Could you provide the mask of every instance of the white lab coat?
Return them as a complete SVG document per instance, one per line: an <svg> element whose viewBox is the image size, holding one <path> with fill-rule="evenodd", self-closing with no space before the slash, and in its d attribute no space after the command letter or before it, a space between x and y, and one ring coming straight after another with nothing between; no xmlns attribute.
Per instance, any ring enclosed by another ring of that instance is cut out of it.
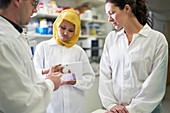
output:
<svg viewBox="0 0 170 113"><path fill-rule="evenodd" d="M91 88L94 82L95 76L93 71L91 67L87 56L84 50L79 46L75 44L73 47L69 48L60 45L56 43L56 41L53 37L52 39L45 41L42 42L36 46L36 50L34 56L34 63L37 71L40 75L42 69L48 68L50 66L58 64L65 64L80 61L82 61L83 80L77 81L75 85L65 85L61 86L58 90L53 93L52 101L51 102L47 110L48 113L86 113L86 108L84 96L84 92L83 91L88 89Z"/></svg>
<svg viewBox="0 0 170 113"><path fill-rule="evenodd" d="M46 108L48 105L50 101L54 87L54 86L51 80L47 80L36 82L37 80L37 76L33 63L30 49L28 45L25 40L25 37L18 32L13 26L13 25L6 20L0 16L0 113L44 113L46 112Z"/></svg>
<svg viewBox="0 0 170 113"><path fill-rule="evenodd" d="M101 60L100 65L100 73L99 90L99 94L101 98L103 106L109 110L117 104L121 104L125 105L129 112L130 113L150 113L156 108L163 98L165 93L166 81L167 74L168 52L168 45L166 39L163 34L153 30L146 24L139 33L134 35L131 43L128 47L128 41L123 29L118 32L114 31L110 32L107 37L106 40Z"/></svg>

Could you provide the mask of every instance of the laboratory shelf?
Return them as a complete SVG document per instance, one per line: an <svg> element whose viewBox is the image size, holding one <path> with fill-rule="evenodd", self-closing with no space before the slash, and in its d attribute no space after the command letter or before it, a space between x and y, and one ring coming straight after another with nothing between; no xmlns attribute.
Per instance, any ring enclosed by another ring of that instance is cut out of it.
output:
<svg viewBox="0 0 170 113"><path fill-rule="evenodd" d="M60 15L58 14L51 14L43 13L37 12L39 13L34 13L32 17L32 19L37 18L51 18L55 19L56 18Z"/></svg>
<svg viewBox="0 0 170 113"><path fill-rule="evenodd" d="M83 38L81 39L85 38L89 38L93 39L93 38L95 39L98 38L96 39L101 38L105 38L106 36L101 35L103 36L97 35L80 35L80 38Z"/></svg>
<svg viewBox="0 0 170 113"><path fill-rule="evenodd" d="M81 21L83 21L91 23L102 23L100 24L104 23L102 24L106 23L106 21L101 19L89 19L81 18Z"/></svg>
<svg viewBox="0 0 170 113"><path fill-rule="evenodd" d="M40 19L45 18L55 19L60 15L58 14L54 14L56 15L52 14L40 13L34 13L32 17L32 19L38 18L38 19L42 18ZM102 24L106 23L106 21L101 19L90 19L82 18L81 21L92 23L102 23L100 24L104 23Z"/></svg>
<svg viewBox="0 0 170 113"><path fill-rule="evenodd" d="M29 35L25 35L27 36L29 40L32 40L36 38L41 38L45 39L53 37L53 35L47 35L35 34L27 34Z"/></svg>
<svg viewBox="0 0 170 113"><path fill-rule="evenodd" d="M30 40L37 38L44 38L44 39L53 37L53 35L48 35L34 34L29 34L25 36L29 37L27 38ZM81 39L86 38L97 39L104 38L107 36L102 36L94 35L96 36L84 35L80 35L79 39L80 38Z"/></svg>

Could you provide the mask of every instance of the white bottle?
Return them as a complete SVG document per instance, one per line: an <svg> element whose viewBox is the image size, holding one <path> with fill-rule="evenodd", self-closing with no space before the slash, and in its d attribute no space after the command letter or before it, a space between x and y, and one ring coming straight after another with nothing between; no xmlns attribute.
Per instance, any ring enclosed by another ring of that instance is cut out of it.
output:
<svg viewBox="0 0 170 113"><path fill-rule="evenodd" d="M43 2L40 2L38 5L38 11L39 13L43 13L44 12L44 8L43 4L44 6Z"/></svg>
<svg viewBox="0 0 170 113"><path fill-rule="evenodd" d="M52 14L53 12L52 5L50 1L49 0L47 4L48 10L48 14Z"/></svg>
<svg viewBox="0 0 170 113"><path fill-rule="evenodd" d="M89 9L88 8L85 12L85 18L91 20L92 20L93 15L91 10Z"/></svg>
<svg viewBox="0 0 170 113"><path fill-rule="evenodd" d="M41 19L40 22L40 34L44 35L48 34L48 29L47 20L45 19Z"/></svg>
<svg viewBox="0 0 170 113"><path fill-rule="evenodd" d="M43 2L44 6L43 4L44 8L44 13L47 14L48 14L48 10L47 1Z"/></svg>
<svg viewBox="0 0 170 113"><path fill-rule="evenodd" d="M57 9L56 2L57 1L51 1L52 7L52 14L56 14Z"/></svg>

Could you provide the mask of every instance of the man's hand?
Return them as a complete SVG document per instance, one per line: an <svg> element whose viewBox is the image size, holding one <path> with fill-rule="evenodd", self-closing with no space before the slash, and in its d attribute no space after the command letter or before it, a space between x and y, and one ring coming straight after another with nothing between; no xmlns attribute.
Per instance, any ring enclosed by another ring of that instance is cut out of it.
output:
<svg viewBox="0 0 170 113"><path fill-rule="evenodd" d="M107 113L114 113L110 111L106 111L108 112L104 112Z"/></svg>
<svg viewBox="0 0 170 113"><path fill-rule="evenodd" d="M66 84L60 81L62 80L60 79L62 75L62 73L60 72L55 72L56 68L56 66L52 66L49 70L49 72L46 79L49 79L53 82L54 86L54 91L58 89L60 85Z"/></svg>
<svg viewBox="0 0 170 113"><path fill-rule="evenodd" d="M59 67L62 65L60 64L56 65L54 67L54 72L59 72L63 73L63 68L65 67ZM50 70L51 66L50 68L42 70L42 74L48 74Z"/></svg>

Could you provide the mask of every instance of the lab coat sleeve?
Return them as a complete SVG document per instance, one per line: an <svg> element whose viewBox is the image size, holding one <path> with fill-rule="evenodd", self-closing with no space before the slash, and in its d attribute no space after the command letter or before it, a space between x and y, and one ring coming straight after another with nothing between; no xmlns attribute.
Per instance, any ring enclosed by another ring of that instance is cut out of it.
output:
<svg viewBox="0 0 170 113"><path fill-rule="evenodd" d="M144 82L142 86L139 94L131 101L130 105L126 106L127 110L128 108L129 113L150 113L156 108L163 98L165 93L166 85L167 72L168 56L168 46L167 42L165 38L161 33L160 36L160 37L157 42L154 56L153 60L153 64L151 72L147 79Z"/></svg>
<svg viewBox="0 0 170 113"><path fill-rule="evenodd" d="M100 63L100 71L99 86L99 94L102 104L106 109L110 111L110 109L114 106L118 104L118 103L115 98L114 95L114 94L112 86L112 76L111 65L109 57L109 43L107 42L111 42L109 40L109 34L108 37L106 39L102 55Z"/></svg>
<svg viewBox="0 0 170 113"><path fill-rule="evenodd" d="M50 101L54 87L54 86L51 80L47 80L36 82L38 83L33 83L27 74L25 69L26 69L22 62L23 62L22 58L16 53L16 49L15 48L1 42L0 43L0 74L0 112L9 113L45 113L47 107ZM37 76L36 74L35 72L35 76Z"/></svg>
<svg viewBox="0 0 170 113"><path fill-rule="evenodd" d="M33 60L36 71L40 79L45 79L46 76L44 75L42 75L42 69L44 69L44 64L43 66L44 61L44 57L45 58L43 53L44 53L43 45L42 44L38 44L36 47L36 48Z"/></svg>
<svg viewBox="0 0 170 113"><path fill-rule="evenodd" d="M79 89L84 91L85 90L89 89L93 86L95 78L95 75L93 70L90 64L87 56L84 50L82 48L81 50L80 57L80 61L82 61L82 66L83 70L82 68L82 74L83 72L82 77L84 79L80 80L76 80L76 84L73 86Z"/></svg>

